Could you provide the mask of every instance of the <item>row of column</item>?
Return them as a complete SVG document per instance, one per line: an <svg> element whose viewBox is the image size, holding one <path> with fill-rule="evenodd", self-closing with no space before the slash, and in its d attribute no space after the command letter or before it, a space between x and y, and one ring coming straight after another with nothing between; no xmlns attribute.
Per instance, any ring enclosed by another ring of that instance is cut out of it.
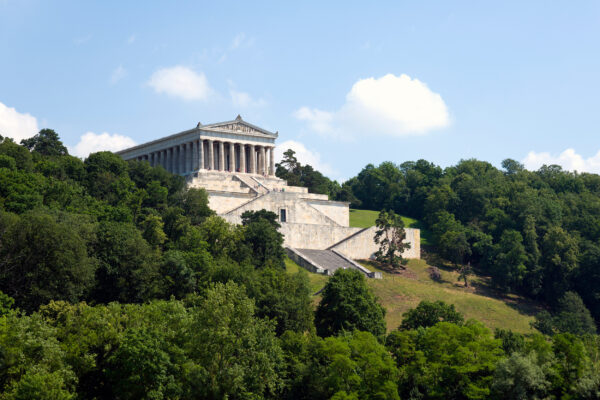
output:
<svg viewBox="0 0 600 400"><path fill-rule="evenodd" d="M180 174L186 174L200 170L210 170L268 175L275 175L274 160L274 147L221 141L208 139L201 139L185 143L137 157L136 159L148 161L153 166L162 165L167 171Z"/></svg>

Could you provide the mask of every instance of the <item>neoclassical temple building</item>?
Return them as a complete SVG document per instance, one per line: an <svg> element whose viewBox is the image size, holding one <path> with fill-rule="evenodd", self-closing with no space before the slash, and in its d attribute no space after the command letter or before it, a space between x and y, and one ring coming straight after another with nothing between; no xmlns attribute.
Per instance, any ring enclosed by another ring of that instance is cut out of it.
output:
<svg viewBox="0 0 600 400"><path fill-rule="evenodd" d="M302 266L313 271L328 274L339 268L355 268L373 278L381 275L368 270L353 260L370 258L378 249L373 240L375 228L358 228L349 226L349 206L348 202L330 201L327 195L311 193L304 187L288 186L285 181L275 176L274 148L278 132L274 133L246 122L239 115L235 120L205 125L198 123L195 128L149 142L118 152L124 159L146 161L155 166L160 165L169 171L186 177L188 187L200 187L207 190L209 197L209 206L230 223L241 223L241 216L245 211L270 210L278 215L288 255ZM407 240L412 246L402 255L406 258L420 258L420 230L407 228Z"/></svg>
<svg viewBox="0 0 600 400"><path fill-rule="evenodd" d="M152 166L160 165L170 172L180 174L185 176L203 171L213 171L245 173L274 176L275 172L274 161L274 142L278 135L245 122L238 114L236 120L207 125L198 124L196 128L188 130L118 152L125 159L147 160Z"/></svg>

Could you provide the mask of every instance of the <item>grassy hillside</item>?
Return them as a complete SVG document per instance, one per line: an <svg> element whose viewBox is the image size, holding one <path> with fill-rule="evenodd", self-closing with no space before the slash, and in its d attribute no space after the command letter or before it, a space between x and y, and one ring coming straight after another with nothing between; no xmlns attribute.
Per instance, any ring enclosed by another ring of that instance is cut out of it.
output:
<svg viewBox="0 0 600 400"><path fill-rule="evenodd" d="M368 227L374 226L379 213L378 211L366 210L350 209L350 226L355 227L367 228ZM428 230L423 228L423 224L419 221L410 217L402 216L405 227L421 229L421 244L426 245L430 243L430 234Z"/></svg>
<svg viewBox="0 0 600 400"><path fill-rule="evenodd" d="M530 323L536 310L536 305L517 296L499 297L488 287L488 280L484 277L472 276L470 288L464 288L461 282L457 282L458 273L451 270L442 270L442 279L439 283L431 280L427 272L428 266L424 260L410 260L408 264L409 271L401 275L391 274L381 271L383 275L383 280L368 279L368 283L387 310L386 319L388 330L396 329L402 320L402 314L415 306L422 300L434 301L441 300L456 306L457 310L464 314L466 318L473 318L482 322L490 328L504 328L523 333L531 332ZM307 272L313 293L317 291L324 286L328 278L322 275ZM297 272L299 268L294 262L288 259L286 265L290 273ZM363 264L372 270L378 269L369 263ZM315 295L315 302L320 301L319 297Z"/></svg>

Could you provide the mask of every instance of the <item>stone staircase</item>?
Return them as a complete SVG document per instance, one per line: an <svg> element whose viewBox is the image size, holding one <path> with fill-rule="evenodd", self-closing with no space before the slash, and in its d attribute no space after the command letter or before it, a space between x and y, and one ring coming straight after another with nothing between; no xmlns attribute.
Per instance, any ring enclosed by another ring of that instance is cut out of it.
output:
<svg viewBox="0 0 600 400"><path fill-rule="evenodd" d="M368 277L381 279L381 273L377 272L373 272L364 267L338 251L334 250L300 249L287 247L286 250L290 258L304 268L312 272L331 275L338 269L356 269L363 273Z"/></svg>
<svg viewBox="0 0 600 400"><path fill-rule="evenodd" d="M240 175L235 175L235 177L253 191L258 194L265 194L269 192L268 188L258 181L250 176L246 175L238 174Z"/></svg>

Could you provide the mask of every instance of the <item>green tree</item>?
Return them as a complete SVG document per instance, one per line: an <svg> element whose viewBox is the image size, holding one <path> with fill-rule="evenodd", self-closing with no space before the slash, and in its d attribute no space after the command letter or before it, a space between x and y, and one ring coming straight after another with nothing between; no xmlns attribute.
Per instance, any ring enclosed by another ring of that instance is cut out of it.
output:
<svg viewBox="0 0 600 400"><path fill-rule="evenodd" d="M521 285L526 272L525 262L527 261L527 255L524 247L522 243L523 241L521 234L517 231L513 230L505 230L502 234L500 240L495 250L495 255L491 271L494 284L501 288L508 290L513 290L517 288Z"/></svg>
<svg viewBox="0 0 600 400"><path fill-rule="evenodd" d="M503 354L499 340L493 338L490 331L481 324L474 321L469 321L461 326L447 322L441 322L431 327L418 331L396 331L391 334L387 346L391 353L395 355L396 361L400 371L399 385L402 397L411 398L446 399L480 399L489 398L494 371L497 363Z"/></svg>
<svg viewBox="0 0 600 400"><path fill-rule="evenodd" d="M410 248L410 243L405 242L406 238L406 233L404 227L404 223L401 216L396 214L392 211L388 212L383 210L379 214L376 223L377 230L373 240L380 246L375 254L376 260L393 268L401 267L405 261L402 257L403 252Z"/></svg>
<svg viewBox="0 0 600 400"><path fill-rule="evenodd" d="M447 304L442 301L431 302L425 301L421 301L417 307L404 313L402 322L399 329L404 330L416 329L420 327L426 328L427 327L433 326L439 322L448 322L460 325L464 322L464 318L462 314L455 310L454 304Z"/></svg>
<svg viewBox="0 0 600 400"><path fill-rule="evenodd" d="M557 300L561 298L568 289L570 276L577 266L578 250L578 246L576 240L569 234L559 227L551 227L543 237L542 246L542 263L544 268L543 277L543 293L545 298L550 304L554 304Z"/></svg>
<svg viewBox="0 0 600 400"><path fill-rule="evenodd" d="M181 396L182 389L176 380L179 368L171 358L170 353L163 348L168 345L162 334L157 330L138 329L127 330L119 346L110 356L107 361L107 380L112 387L112 391L121 399L150 399L177 398Z"/></svg>
<svg viewBox="0 0 600 400"><path fill-rule="evenodd" d="M186 366L187 379L190 384L190 397L213 399L224 399L259 398L277 393L280 385L278 371L281 361L281 350L275 337L273 324L267 320L258 319L254 315L254 302L245 295L244 289L233 283L219 284L208 290L206 298L197 304L191 312L193 319L186 351L193 362Z"/></svg>
<svg viewBox="0 0 600 400"><path fill-rule="evenodd" d="M286 331L307 332L313 327L313 309L309 284L307 273L302 270L292 276L280 268L266 268L259 271L256 278L246 284L249 295L256 303L256 315L262 318L266 317L276 322L276 332L279 336Z"/></svg>
<svg viewBox="0 0 600 400"><path fill-rule="evenodd" d="M30 150L47 156L61 156L68 155L67 149L63 144L58 135L53 129L42 129L34 137L21 140L21 144Z"/></svg>
<svg viewBox="0 0 600 400"><path fill-rule="evenodd" d="M67 361L67 357L57 338L55 329L50 326L37 314L29 316L16 313L10 313L0 323L0 380L0 391L2 399L18 400L33 399L65 400L75 398L75 392L76 378Z"/></svg>
<svg viewBox="0 0 600 400"><path fill-rule="evenodd" d="M208 194L204 188L190 188L189 189L180 191L175 197L176 205L182 208L185 216L189 219L192 224L197 225L203 222L205 218L215 214L208 206Z"/></svg>
<svg viewBox="0 0 600 400"><path fill-rule="evenodd" d="M106 303L113 301L119 301L124 303L133 302L139 302L160 296L158 285L158 262L157 255L143 238L141 232L131 224L112 222L104 222L99 225L94 251L99 261L99 265L96 274L96 284L92 293L92 299L99 302Z"/></svg>
<svg viewBox="0 0 600 400"><path fill-rule="evenodd" d="M272 267L285 268L284 260L285 252L283 248L284 238L282 234L277 230L280 226L275 220L276 214L262 210L257 212L251 211L245 212L242 216L244 226L243 233L243 242L247 245L251 252L252 256L252 262L257 268L268 267Z"/></svg>
<svg viewBox="0 0 600 400"><path fill-rule="evenodd" d="M281 398L298 400L353 399L399 399L397 383L398 371L387 349L370 333L357 331L336 337L323 339L315 335L308 335L287 331L281 338L281 344L284 354L286 369L285 377L286 381Z"/></svg>
<svg viewBox="0 0 600 400"><path fill-rule="evenodd" d="M596 325L589 311L585 306L579 295L574 292L568 292L558 301L558 305L554 314L546 312L541 312L536 315L536 320L532 325L541 332L545 334L552 335L556 333L570 333L578 335L591 334L596 334Z"/></svg>
<svg viewBox="0 0 600 400"><path fill-rule="evenodd" d="M364 275L357 270L347 269L338 269L328 281L322 293L322 299L316 310L315 319L315 324L318 334L323 337L335 335L342 331L349 331L358 330L370 332L376 336L384 335L386 330L385 318L385 309L378 303L376 298L366 284Z"/></svg>
<svg viewBox="0 0 600 400"><path fill-rule="evenodd" d="M550 386L550 382L547 379L543 368L538 365L537 357L535 353L531 353L526 355L516 352L506 359L500 361L497 365L494 375L494 380L492 386L492 397L498 399L511 399L518 400L541 399L547 398L547 392Z"/></svg>
<svg viewBox="0 0 600 400"><path fill-rule="evenodd" d="M0 289L15 300L18 307L31 312L51 300L65 300L75 302L80 300L86 295L93 284L93 279L96 261L88 255L86 236L90 241L89 226L85 220L74 218L63 222L55 215L36 210L23 214L20 218L0 217L0 233L0 261Z"/></svg>

